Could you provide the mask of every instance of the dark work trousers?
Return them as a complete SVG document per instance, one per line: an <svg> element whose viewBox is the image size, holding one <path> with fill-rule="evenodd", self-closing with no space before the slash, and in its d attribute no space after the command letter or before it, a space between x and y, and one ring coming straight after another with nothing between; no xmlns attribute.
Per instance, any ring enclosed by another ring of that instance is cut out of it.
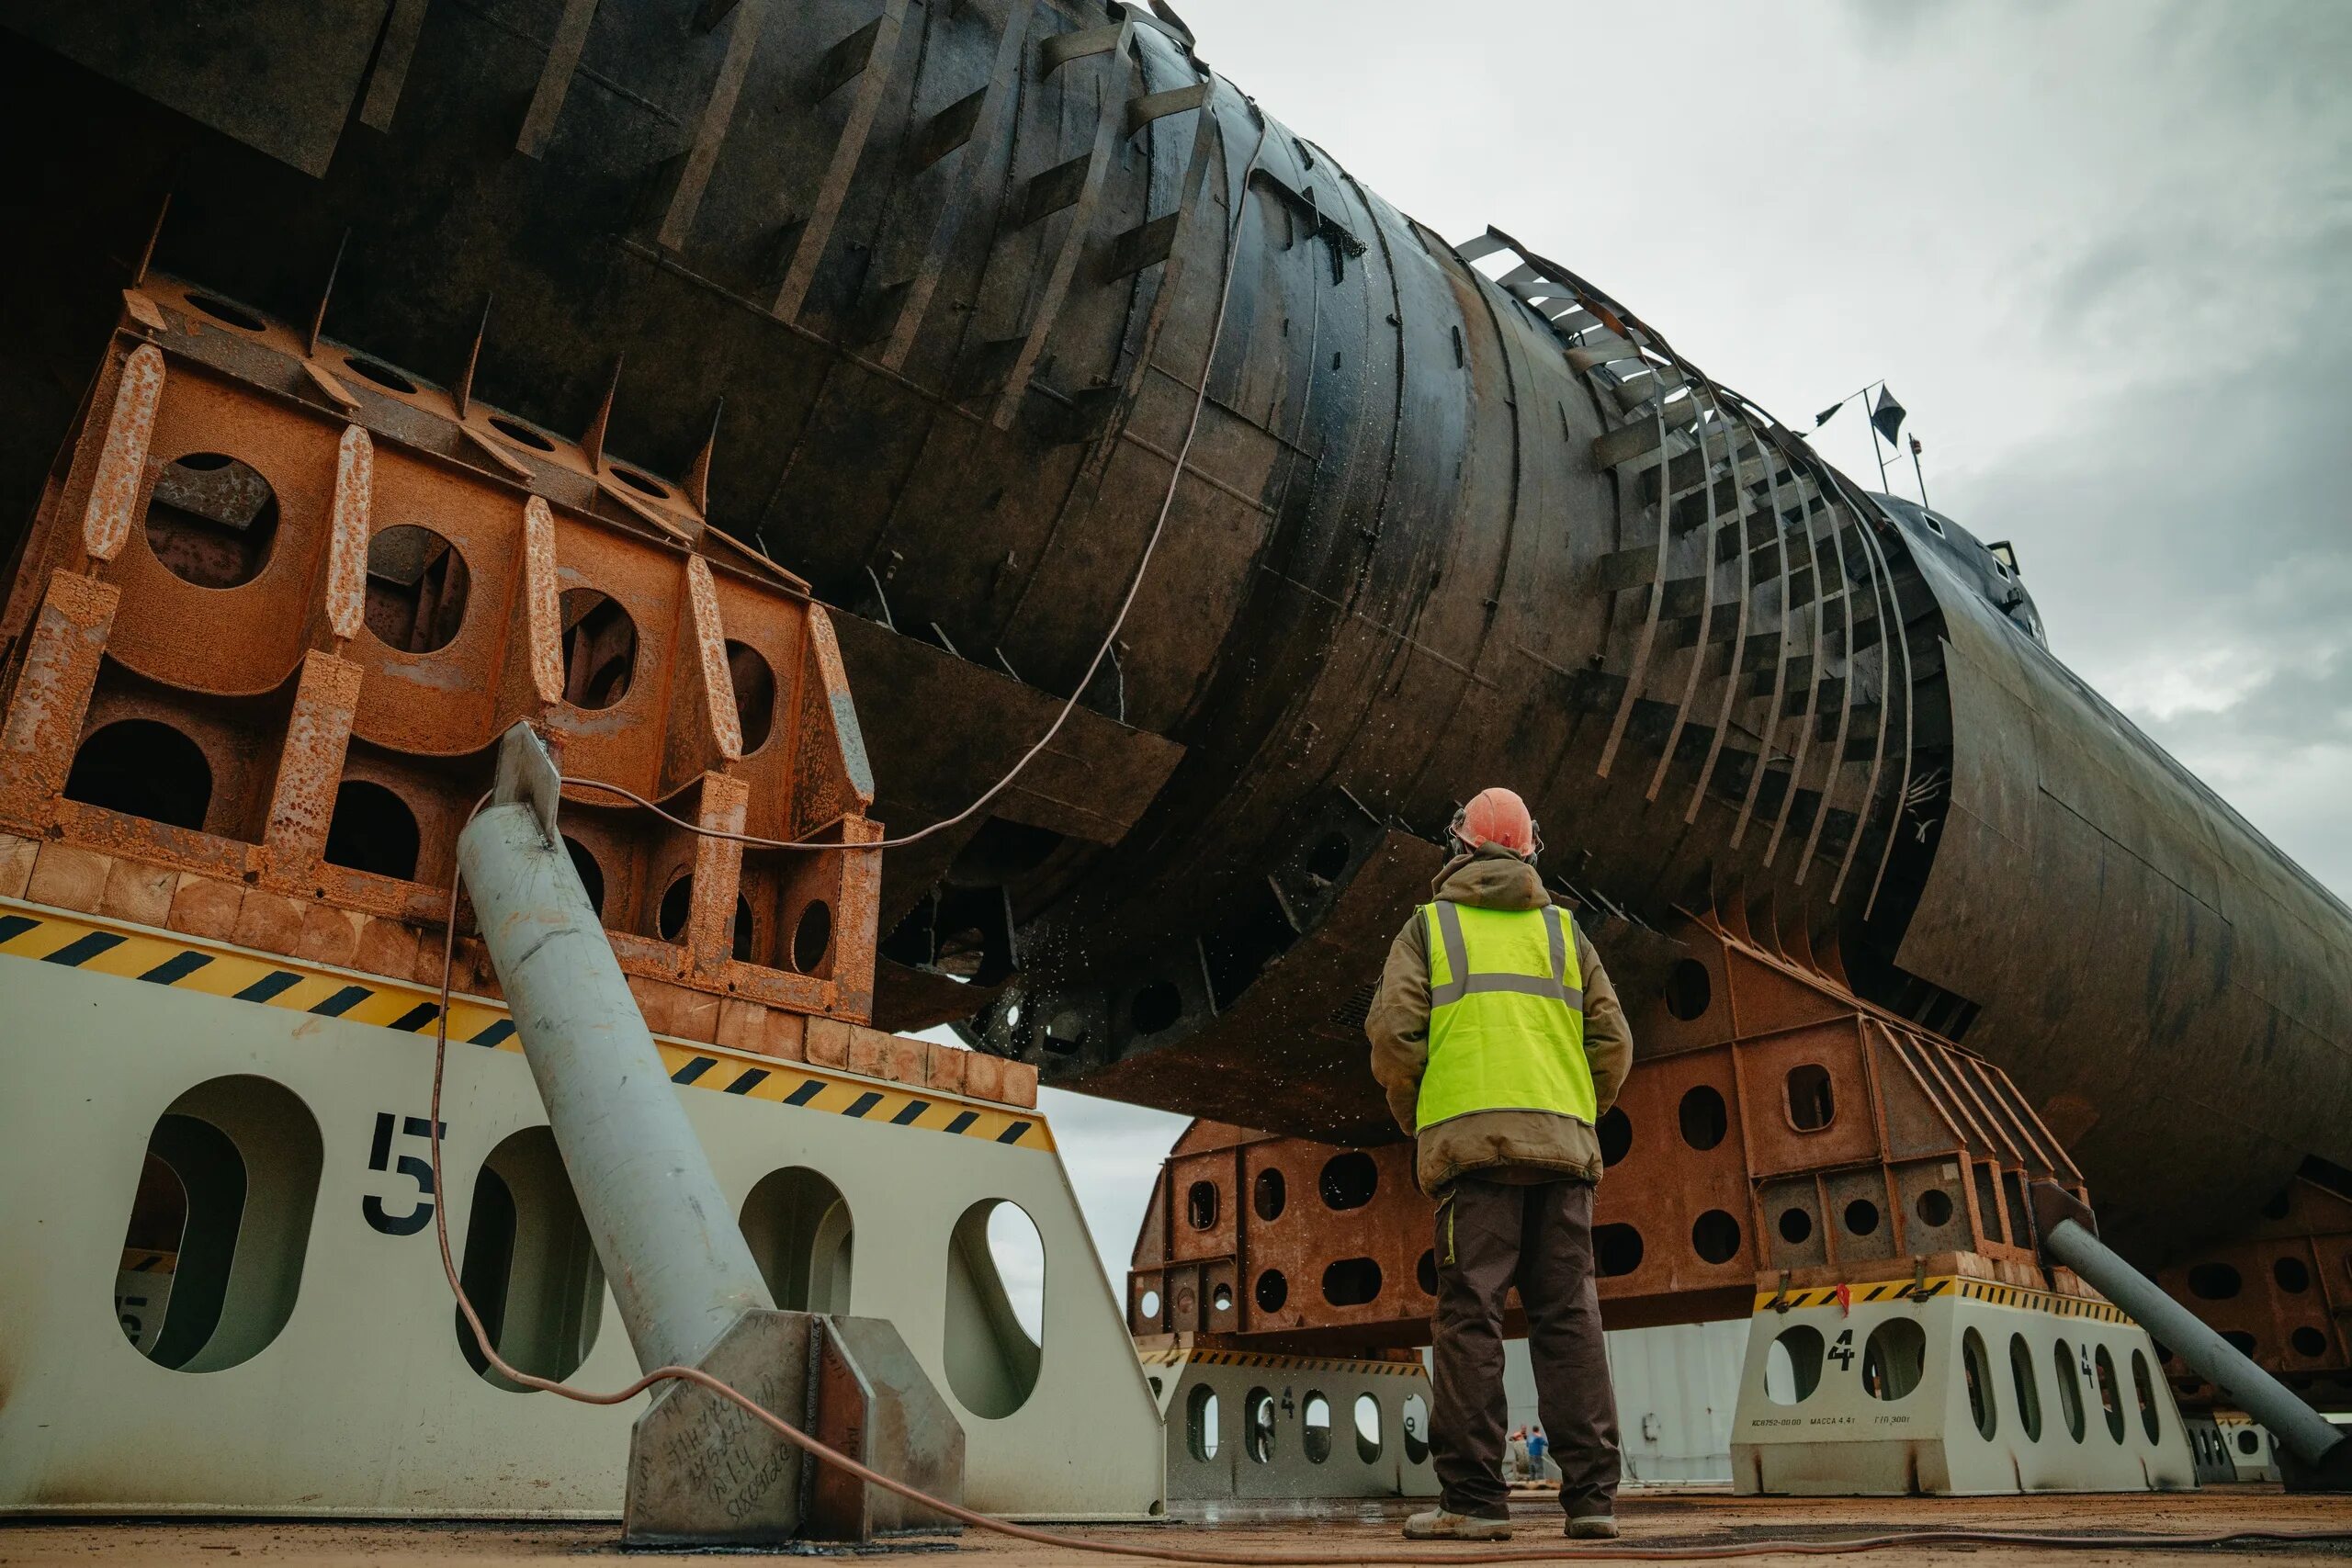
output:
<svg viewBox="0 0 2352 1568"><path fill-rule="evenodd" d="M1438 1303L1434 1318L1432 1456L1445 1509L1461 1514L1499 1517L1506 1510L1507 1489L1501 1475L1507 1418L1502 1330L1508 1293L1516 1285L1525 1312L1540 1418L1562 1479L1561 1502L1569 1517L1611 1513L1620 1474L1618 1426L1599 1309L1591 1236L1592 1185L1572 1179L1520 1186L1469 1178L1458 1179L1441 1199L1436 1213Z"/></svg>

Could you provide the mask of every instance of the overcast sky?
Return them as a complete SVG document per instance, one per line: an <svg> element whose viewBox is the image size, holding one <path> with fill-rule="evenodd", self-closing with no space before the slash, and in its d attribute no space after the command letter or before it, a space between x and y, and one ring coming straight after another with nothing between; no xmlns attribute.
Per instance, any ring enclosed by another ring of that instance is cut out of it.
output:
<svg viewBox="0 0 2352 1568"><path fill-rule="evenodd" d="M1388 201L1458 242L1494 223L1623 300L1706 370L1800 427L1841 394L1887 378L1924 442L1929 499L1984 538L2014 540L2054 650L2342 897L2352 898L2352 3L1760 0L1486 6L1379 0L1170 0L1197 34L1200 56ZM1122 1279L1145 1192L1182 1121L1061 1095L1047 1106L1114 1280ZM1824 453L1859 479L1876 476L1864 427L1850 410L1822 433Z"/></svg>

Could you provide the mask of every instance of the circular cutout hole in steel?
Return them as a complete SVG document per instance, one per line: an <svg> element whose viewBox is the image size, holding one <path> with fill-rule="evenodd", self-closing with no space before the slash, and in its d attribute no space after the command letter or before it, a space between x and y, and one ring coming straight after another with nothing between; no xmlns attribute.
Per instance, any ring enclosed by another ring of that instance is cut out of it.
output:
<svg viewBox="0 0 2352 1568"><path fill-rule="evenodd" d="M1253 1181L1252 1199L1254 1212L1261 1221L1271 1222L1282 1215L1286 1203L1286 1180L1279 1168L1269 1168L1260 1172Z"/></svg>
<svg viewBox="0 0 2352 1568"><path fill-rule="evenodd" d="M1782 1240L1792 1246L1802 1245L1809 1239L1814 1231L1814 1221L1809 1212L1802 1207L1792 1207L1782 1212L1777 1222L1777 1228Z"/></svg>
<svg viewBox="0 0 2352 1568"><path fill-rule="evenodd" d="M1598 1138L1604 1167L1614 1167L1626 1157L1630 1151L1634 1138L1634 1130L1629 1117L1621 1106L1613 1106L1600 1119L1597 1128Z"/></svg>
<svg viewBox="0 0 2352 1568"><path fill-rule="evenodd" d="M1333 1156L1325 1163L1318 1179L1318 1192L1327 1207L1335 1211L1352 1210L1369 1203L1378 1189L1378 1169L1371 1156L1360 1151L1351 1151Z"/></svg>
<svg viewBox="0 0 2352 1568"><path fill-rule="evenodd" d="M1640 1267L1645 1252L1643 1238L1637 1229L1630 1224L1618 1223L1596 1226L1593 1232L1594 1253L1599 1274L1605 1279L1630 1275Z"/></svg>
<svg viewBox="0 0 2352 1568"><path fill-rule="evenodd" d="M669 488L648 475L630 468L615 465L612 470L618 479L641 493L659 499L668 499L671 493Z"/></svg>
<svg viewBox="0 0 2352 1568"><path fill-rule="evenodd" d="M345 355L345 366L356 374L383 389L407 395L414 395L419 389L417 384L404 374L378 361L356 355Z"/></svg>
<svg viewBox="0 0 2352 1568"><path fill-rule="evenodd" d="M582 587L566 590L560 600L565 684L564 700L572 706L593 712L618 705L630 689L638 649L635 623L618 602L595 589Z"/></svg>
<svg viewBox="0 0 2352 1568"><path fill-rule="evenodd" d="M1668 1010L1676 1019L1686 1021L1695 1021L1706 1013L1712 1002L1712 977L1705 964L1696 959L1685 958L1677 961L1669 969L1665 987L1665 998Z"/></svg>
<svg viewBox="0 0 2352 1568"><path fill-rule="evenodd" d="M1148 1035L1164 1032L1182 1019L1183 1010L1181 993L1172 982L1159 980L1145 986L1132 998L1129 1010L1131 1022L1137 1033Z"/></svg>
<svg viewBox="0 0 2352 1568"><path fill-rule="evenodd" d="M208 757L195 740L171 726L153 719L120 719L95 730L77 749L63 791L64 798L129 816L195 831L202 831L214 783Z"/></svg>
<svg viewBox="0 0 2352 1568"><path fill-rule="evenodd" d="M144 521L145 539L157 559L178 579L200 588L227 591L253 581L268 561L279 520L278 500L271 484L251 465L224 454L198 451L153 466L154 478Z"/></svg>
<svg viewBox="0 0 2352 1568"><path fill-rule="evenodd" d="M1941 1189L1928 1189L1920 1193L1915 1202L1915 1212L1922 1224L1932 1228L1939 1228L1950 1223L1955 1213L1954 1203L1950 1194Z"/></svg>
<svg viewBox="0 0 2352 1568"><path fill-rule="evenodd" d="M1836 1111L1835 1096L1831 1077L1826 1068L1817 1064L1804 1064L1790 1069L1785 1079L1786 1112L1793 1129L1805 1132L1823 1130L1834 1122Z"/></svg>
<svg viewBox="0 0 2352 1568"><path fill-rule="evenodd" d="M1702 1260L1712 1265L1721 1265L1731 1261L1739 1252L1742 1235L1739 1222L1728 1213L1720 1209L1706 1211L1694 1223L1690 1235L1694 1250Z"/></svg>
<svg viewBox="0 0 2352 1568"><path fill-rule="evenodd" d="M1842 1216L1845 1227L1850 1235L1863 1237L1874 1234L1881 1222L1881 1213L1878 1205L1867 1199L1857 1198L1845 1206Z"/></svg>
<svg viewBox="0 0 2352 1568"><path fill-rule="evenodd" d="M582 884L589 903L601 919L604 908L605 881L601 867L594 855L579 841L568 835L563 835L563 840L568 855Z"/></svg>
<svg viewBox="0 0 2352 1568"><path fill-rule="evenodd" d="M1702 1151L1710 1150L1721 1145L1728 1131L1728 1112L1723 1095L1712 1086L1701 1085L1689 1089L1680 1100L1678 1110L1678 1124L1682 1138L1690 1148Z"/></svg>
<svg viewBox="0 0 2352 1568"><path fill-rule="evenodd" d="M447 646L462 626L469 590L469 575L461 553L437 531L414 524L399 524L378 531L369 540L365 576L364 623L370 634L388 648L410 654L431 653Z"/></svg>
<svg viewBox="0 0 2352 1568"><path fill-rule="evenodd" d="M804 975L816 975L824 963L831 944L833 926L831 908L824 900L811 900L802 910L795 925L791 947L792 963L796 970Z"/></svg>
<svg viewBox="0 0 2352 1568"><path fill-rule="evenodd" d="M657 913L657 932L664 942L681 942L691 918L693 898L693 875L688 874L678 876L665 892ZM730 953L737 961L749 961L754 936L754 917L747 899L738 897L732 925Z"/></svg>
<svg viewBox="0 0 2352 1568"><path fill-rule="evenodd" d="M2188 1272L2188 1282L2190 1292L2199 1298L2211 1301L2229 1300L2237 1296L2243 1289L2243 1278L2235 1268L2226 1263L2211 1262L2194 1266Z"/></svg>
<svg viewBox="0 0 2352 1568"><path fill-rule="evenodd" d="M329 863L398 880L414 880L421 838L415 816L402 797L391 789L369 780L346 778L339 784L334 805L322 858Z"/></svg>
<svg viewBox="0 0 2352 1568"><path fill-rule="evenodd" d="M724 645L744 756L759 752L770 737L773 729L776 688L772 670L765 659L749 645L730 639Z"/></svg>
<svg viewBox="0 0 2352 1568"><path fill-rule="evenodd" d="M1322 1275L1321 1289L1326 1303L1336 1307L1350 1307L1368 1304L1378 1297L1383 1282L1383 1274L1376 1261L1367 1256L1336 1260L1327 1266Z"/></svg>
<svg viewBox="0 0 2352 1568"><path fill-rule="evenodd" d="M210 294L191 292L185 298L188 305L217 321L246 331L258 333L266 330L266 323L260 316L242 306Z"/></svg>
<svg viewBox="0 0 2352 1568"><path fill-rule="evenodd" d="M1268 1269L1260 1275L1253 1292L1254 1300L1261 1310L1270 1313L1280 1311L1287 1302L1288 1289L1286 1278L1280 1269Z"/></svg>
<svg viewBox="0 0 2352 1568"><path fill-rule="evenodd" d="M1213 1229L1216 1224L1220 1209L1218 1190L1215 1183L1204 1180L1192 1183L1187 1193L1186 1211L1187 1220L1193 1230L1204 1232Z"/></svg>
<svg viewBox="0 0 2352 1568"><path fill-rule="evenodd" d="M557 449L553 440L529 426L505 416L493 414L487 420L492 428L514 442L538 451L551 453Z"/></svg>

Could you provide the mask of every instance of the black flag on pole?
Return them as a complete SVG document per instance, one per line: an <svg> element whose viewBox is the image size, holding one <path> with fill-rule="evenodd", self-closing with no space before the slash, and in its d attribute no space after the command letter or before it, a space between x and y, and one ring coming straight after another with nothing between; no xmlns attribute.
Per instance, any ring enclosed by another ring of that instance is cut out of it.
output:
<svg viewBox="0 0 2352 1568"><path fill-rule="evenodd" d="M1890 445L1895 444L1907 411L1892 396L1891 389L1882 384L1878 398L1871 414L1871 422Z"/></svg>
<svg viewBox="0 0 2352 1568"><path fill-rule="evenodd" d="M1817 430L1824 425L1846 405L1842 401L1823 411L1816 415L1815 427Z"/></svg>

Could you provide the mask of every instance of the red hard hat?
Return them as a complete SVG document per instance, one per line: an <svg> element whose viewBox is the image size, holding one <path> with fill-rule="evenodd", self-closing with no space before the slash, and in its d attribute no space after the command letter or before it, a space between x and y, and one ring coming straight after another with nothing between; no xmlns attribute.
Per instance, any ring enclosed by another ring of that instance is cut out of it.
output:
<svg viewBox="0 0 2352 1568"><path fill-rule="evenodd" d="M1471 799L1457 817L1453 828L1454 835L1474 850L1489 844L1524 857L1534 855L1539 846L1535 824L1522 798L1508 788L1489 787Z"/></svg>

